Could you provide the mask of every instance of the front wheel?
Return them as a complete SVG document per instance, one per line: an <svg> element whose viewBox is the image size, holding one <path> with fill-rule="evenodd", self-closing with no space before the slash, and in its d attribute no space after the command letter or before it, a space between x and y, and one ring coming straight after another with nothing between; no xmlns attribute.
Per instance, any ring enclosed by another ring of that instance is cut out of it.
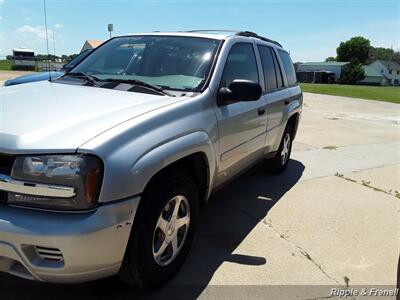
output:
<svg viewBox="0 0 400 300"><path fill-rule="evenodd" d="M279 148L276 154L273 158L264 160L265 167L268 173L279 174L285 171L289 162L292 146L292 134L293 130L290 126L286 126L285 130L282 137Z"/></svg>
<svg viewBox="0 0 400 300"><path fill-rule="evenodd" d="M198 200L198 188L191 178L182 174L169 174L160 178L145 192L138 209L131 235L120 272L122 279L130 284L142 288L148 288L160 286L173 277L183 263L188 253L195 232L199 209Z"/></svg>

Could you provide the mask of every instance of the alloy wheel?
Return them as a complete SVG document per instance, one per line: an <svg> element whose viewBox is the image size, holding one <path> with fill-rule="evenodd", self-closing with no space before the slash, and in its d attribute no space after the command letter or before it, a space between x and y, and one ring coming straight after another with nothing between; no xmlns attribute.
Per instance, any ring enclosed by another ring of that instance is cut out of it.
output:
<svg viewBox="0 0 400 300"><path fill-rule="evenodd" d="M184 195L177 195L168 201L158 219L153 236L153 257L157 264L161 266L166 266L172 262L180 252L185 242L190 223L190 208L188 200Z"/></svg>
<svg viewBox="0 0 400 300"><path fill-rule="evenodd" d="M289 133L285 133L284 139L283 141L283 145L281 153L281 163L283 166L287 162L289 155L290 148L291 142L291 138Z"/></svg>

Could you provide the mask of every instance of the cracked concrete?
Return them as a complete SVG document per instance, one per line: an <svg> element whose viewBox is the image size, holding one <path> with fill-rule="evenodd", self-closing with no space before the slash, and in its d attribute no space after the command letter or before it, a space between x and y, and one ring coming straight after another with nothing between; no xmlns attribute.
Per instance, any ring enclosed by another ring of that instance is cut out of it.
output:
<svg viewBox="0 0 400 300"><path fill-rule="evenodd" d="M383 167L370 169L359 172L349 173L347 174L348 178L355 181L360 184L362 184L371 188L391 195L395 197L399 198L400 187L399 183L400 173L400 164L396 164ZM388 173L391 176L387 176Z"/></svg>
<svg viewBox="0 0 400 300"><path fill-rule="evenodd" d="M386 194L391 195L397 198L400 198L400 193L397 187L395 190L389 189L390 190L385 190L379 187L371 185L371 181L369 181L361 179L361 181L360 182L350 177L345 177L343 174L337 173L336 172L335 176L354 183L360 184L373 190L377 192L381 192Z"/></svg>
<svg viewBox="0 0 400 300"><path fill-rule="evenodd" d="M265 219L263 222L275 231L278 236L283 239L289 243L290 243L296 247L302 255L312 262L325 276L334 281L339 285L340 285L344 284L340 282L333 278L328 274L327 273L322 266L313 259L309 253L300 246L295 243L289 239L287 235L283 234L282 234L272 225L272 221L270 220L266 222ZM344 286L342 287L347 287L347 284Z"/></svg>

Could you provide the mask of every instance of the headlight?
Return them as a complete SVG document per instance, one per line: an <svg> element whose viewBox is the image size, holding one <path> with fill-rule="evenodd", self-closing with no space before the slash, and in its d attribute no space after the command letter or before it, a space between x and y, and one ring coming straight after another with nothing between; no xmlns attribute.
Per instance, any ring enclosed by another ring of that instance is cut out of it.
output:
<svg viewBox="0 0 400 300"><path fill-rule="evenodd" d="M7 202L11 204L41 208L61 210L83 210L97 207L103 172L102 160L92 155L36 155L34 156L18 156L14 163L11 174L11 178L17 182L23 182L22 186L14 192L9 192ZM28 192L24 192L24 187Z"/></svg>

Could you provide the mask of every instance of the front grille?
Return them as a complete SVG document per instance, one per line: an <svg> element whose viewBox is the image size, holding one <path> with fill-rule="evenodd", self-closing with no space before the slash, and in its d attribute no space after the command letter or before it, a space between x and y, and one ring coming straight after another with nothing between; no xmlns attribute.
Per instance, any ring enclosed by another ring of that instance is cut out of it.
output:
<svg viewBox="0 0 400 300"><path fill-rule="evenodd" d="M0 152L0 174L10 175L13 164L15 160L15 156L6 154L1 154Z"/></svg>

